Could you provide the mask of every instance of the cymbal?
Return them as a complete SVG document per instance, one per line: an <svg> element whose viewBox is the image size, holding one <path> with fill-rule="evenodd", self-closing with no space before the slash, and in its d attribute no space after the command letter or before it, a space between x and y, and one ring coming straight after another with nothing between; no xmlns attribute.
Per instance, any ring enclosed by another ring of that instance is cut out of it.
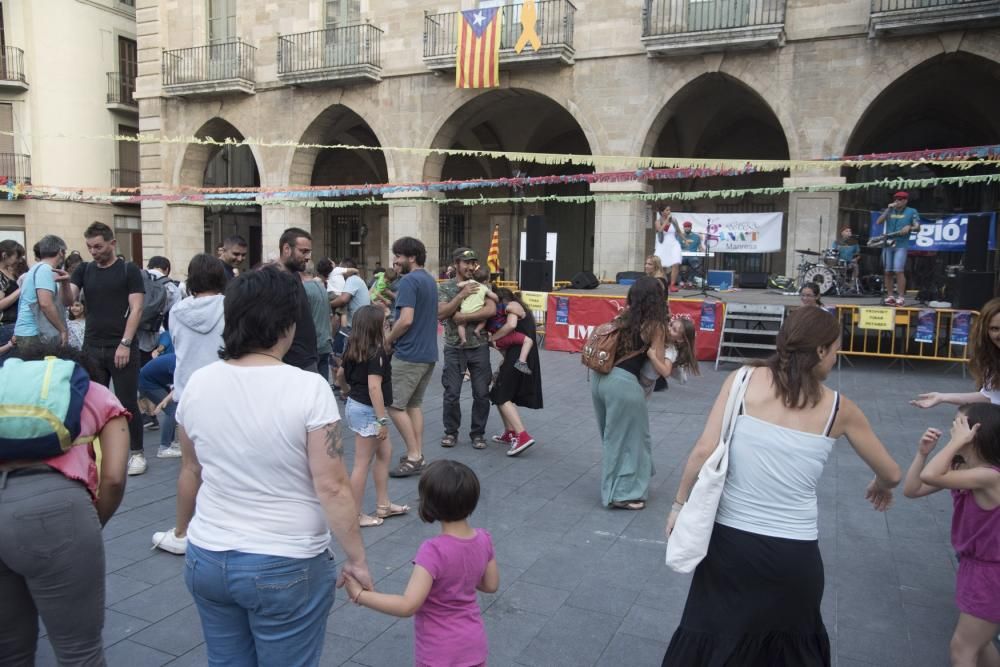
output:
<svg viewBox="0 0 1000 667"><path fill-rule="evenodd" d="M819 256L821 253L817 251L796 249L795 252L799 254L814 256Z"/></svg>

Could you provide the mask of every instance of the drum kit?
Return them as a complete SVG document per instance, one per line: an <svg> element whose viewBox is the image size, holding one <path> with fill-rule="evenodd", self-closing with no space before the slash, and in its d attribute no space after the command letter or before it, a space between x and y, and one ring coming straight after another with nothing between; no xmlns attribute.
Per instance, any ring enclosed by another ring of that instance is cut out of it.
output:
<svg viewBox="0 0 1000 667"><path fill-rule="evenodd" d="M842 296L863 294L856 266L852 267L852 263L839 259L838 253L834 248L823 251L804 250L796 249L796 253L801 256L800 262L797 268L796 284L799 289L807 283L814 283L819 286L821 295L833 295Z"/></svg>

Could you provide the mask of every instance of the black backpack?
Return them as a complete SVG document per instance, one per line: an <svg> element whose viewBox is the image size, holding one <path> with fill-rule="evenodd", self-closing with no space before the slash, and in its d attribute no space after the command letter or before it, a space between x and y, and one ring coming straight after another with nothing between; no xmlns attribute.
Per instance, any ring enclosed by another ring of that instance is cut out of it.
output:
<svg viewBox="0 0 1000 667"><path fill-rule="evenodd" d="M594 289L599 286L600 282L592 272L582 271L574 275L571 281L571 288L576 289Z"/></svg>
<svg viewBox="0 0 1000 667"><path fill-rule="evenodd" d="M166 286L170 279L166 276L156 277L148 271L144 269L142 273L145 295L143 309L138 330L142 331L158 333L162 325L169 296Z"/></svg>

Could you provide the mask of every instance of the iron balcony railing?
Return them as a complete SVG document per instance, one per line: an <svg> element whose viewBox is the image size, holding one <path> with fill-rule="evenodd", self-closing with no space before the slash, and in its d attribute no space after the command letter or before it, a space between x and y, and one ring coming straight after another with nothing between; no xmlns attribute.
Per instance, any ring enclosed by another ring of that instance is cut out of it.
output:
<svg viewBox="0 0 1000 667"><path fill-rule="evenodd" d="M572 47L573 42L574 23L576 7L568 0L539 0L536 4L536 31L543 47L564 45ZM425 15L424 44L424 57L429 58L453 55L457 52L458 27L462 12L450 12ZM520 12L522 5L502 5L500 44L500 50L512 50L521 34ZM525 52L530 54L532 49L529 45Z"/></svg>
<svg viewBox="0 0 1000 667"><path fill-rule="evenodd" d="M250 82L254 82L255 60L256 48L239 40L203 46L164 51L162 61L163 85L167 86L241 79Z"/></svg>
<svg viewBox="0 0 1000 667"><path fill-rule="evenodd" d="M786 0L646 0L643 15L643 37L752 27L784 24L785 18Z"/></svg>
<svg viewBox="0 0 1000 667"><path fill-rule="evenodd" d="M29 155L10 153L0 153L0 182L7 183L31 183L30 159Z"/></svg>
<svg viewBox="0 0 1000 667"><path fill-rule="evenodd" d="M134 98L136 79L135 74L124 75L118 72L107 72L107 103L134 106L138 106Z"/></svg>
<svg viewBox="0 0 1000 667"><path fill-rule="evenodd" d="M960 8L965 5L983 5L992 3L985 0L872 0L872 13L900 11L919 9L955 7Z"/></svg>
<svg viewBox="0 0 1000 667"><path fill-rule="evenodd" d="M380 68L382 30L371 24L366 23L356 25L278 36L278 75L346 67L367 66Z"/></svg>
<svg viewBox="0 0 1000 667"><path fill-rule="evenodd" d="M111 187L113 191L125 188L138 188L140 184L140 177L141 173L139 170L123 169L111 169Z"/></svg>
<svg viewBox="0 0 1000 667"><path fill-rule="evenodd" d="M11 46L4 46L0 51L0 80L7 81L18 81L25 83L24 53L22 49Z"/></svg>

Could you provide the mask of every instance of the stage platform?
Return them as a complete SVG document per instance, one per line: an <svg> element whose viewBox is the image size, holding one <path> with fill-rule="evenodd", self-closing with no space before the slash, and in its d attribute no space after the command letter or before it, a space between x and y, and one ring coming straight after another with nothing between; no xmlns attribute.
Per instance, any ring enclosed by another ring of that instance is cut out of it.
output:
<svg viewBox="0 0 1000 667"><path fill-rule="evenodd" d="M720 300L725 303L768 304L790 306L802 305L797 292L789 295L766 289L737 289L724 291L708 291L709 298ZM572 295L611 298L626 297L629 285L603 284L592 290L563 289L551 293L558 296ZM822 296L822 302L826 305L844 305L877 306L881 304L881 296ZM692 299L699 300L704 298L697 289L683 289L679 292L670 294L670 299Z"/></svg>

